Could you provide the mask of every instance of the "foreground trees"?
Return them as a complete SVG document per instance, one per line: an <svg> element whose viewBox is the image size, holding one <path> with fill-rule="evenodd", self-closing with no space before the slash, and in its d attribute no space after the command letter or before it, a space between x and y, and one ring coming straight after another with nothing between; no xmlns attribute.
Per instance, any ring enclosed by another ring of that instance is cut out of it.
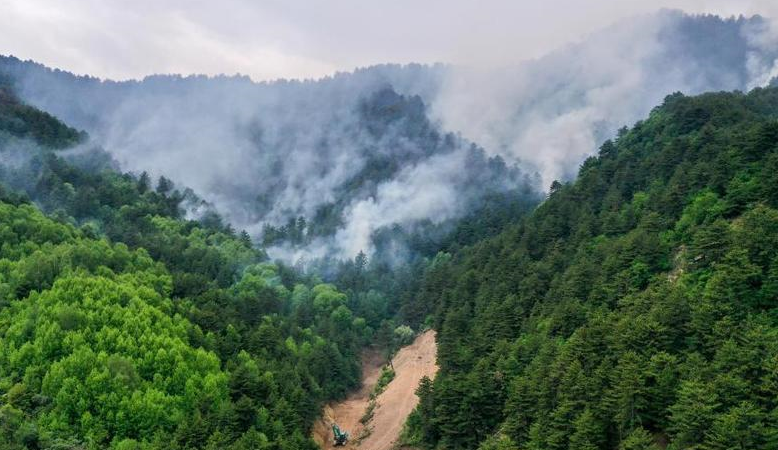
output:
<svg viewBox="0 0 778 450"><path fill-rule="evenodd" d="M253 248L247 234L237 234L212 212L197 221L184 220L183 205L198 201L191 192L180 193L168 180L161 179L154 191L148 178L116 173L96 149L79 161L60 157L54 150L84 138L49 115L21 104L0 85L0 155L20 163L13 167L0 167L0 449L32 449L315 449L308 432L324 401L341 396L359 382L359 350L372 337L373 328L356 313L360 304L333 286L267 262L263 252ZM379 323L388 316L378 310L372 321Z"/></svg>
<svg viewBox="0 0 778 450"><path fill-rule="evenodd" d="M240 278L226 289L215 287L190 298L173 297L176 282L164 265L153 260L145 250L88 238L83 231L48 219L32 206L0 203L0 290L3 306L0 310L0 445L4 448L273 448L316 448L306 434L324 400L342 395L358 382L359 370L356 358L357 349L371 331L344 306L345 296L329 285L318 285L310 289L299 283L292 291L281 283L276 265L261 262L247 267ZM315 312L307 321L297 321L302 309Z"/></svg>

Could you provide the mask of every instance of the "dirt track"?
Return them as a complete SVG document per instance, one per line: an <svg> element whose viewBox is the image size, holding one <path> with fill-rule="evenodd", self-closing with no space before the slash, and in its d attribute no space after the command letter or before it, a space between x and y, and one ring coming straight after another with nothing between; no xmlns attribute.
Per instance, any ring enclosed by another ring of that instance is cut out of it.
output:
<svg viewBox="0 0 778 450"><path fill-rule="evenodd" d="M387 450L392 449L401 431L406 418L419 402L414 392L420 379L425 375L433 378L437 370L435 332L430 330L418 336L412 344L400 350L393 360L396 376L377 400L377 405L372 419L368 424L371 433L358 444L357 439L363 432L364 427L359 421L369 404L369 396L373 389L380 373L382 360L378 354L367 354L363 359L363 384L359 390L353 393L344 401L327 406L323 412L323 417L314 425L313 438L323 450L333 449L331 425L333 421L350 434L350 442L346 448L372 450Z"/></svg>

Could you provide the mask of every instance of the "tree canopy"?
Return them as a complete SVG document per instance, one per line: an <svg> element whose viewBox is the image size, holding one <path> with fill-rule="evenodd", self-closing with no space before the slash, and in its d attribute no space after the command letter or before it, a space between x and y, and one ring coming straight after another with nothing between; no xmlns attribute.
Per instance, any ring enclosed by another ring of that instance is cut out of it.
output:
<svg viewBox="0 0 778 450"><path fill-rule="evenodd" d="M429 268L417 298L421 314L433 314L439 342L440 374L420 391L421 405L409 423L410 442L431 448L579 449L622 448L716 449L721 448L774 449L778 419L774 385L778 326L775 281L778 265L778 90L770 88L744 93L714 93L691 97L673 93L645 119L603 144L598 155L585 160L574 183L557 183L545 203L494 238L486 239Z"/></svg>

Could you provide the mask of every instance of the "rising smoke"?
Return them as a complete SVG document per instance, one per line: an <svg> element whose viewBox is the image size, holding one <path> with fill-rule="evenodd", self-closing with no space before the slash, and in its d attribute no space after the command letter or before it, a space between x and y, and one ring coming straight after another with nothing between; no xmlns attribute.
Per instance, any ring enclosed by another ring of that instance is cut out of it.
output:
<svg viewBox="0 0 778 450"><path fill-rule="evenodd" d="M692 94L712 90L743 90L767 83L778 71L775 51L778 33L762 18L724 20L710 16L690 17L677 12L665 11L619 23L537 60L501 68L434 66L379 66L314 81L280 81L258 84L244 77L200 77L154 76L138 81L116 83L77 77L13 59L0 60L0 70L14 76L23 99L88 132L127 170L165 176L191 188L217 208L230 222L259 238L265 224L280 224L294 216L315 217L325 205L338 205L340 217L333 234L310 240L305 248L278 247L273 255L291 259L328 255L349 256L372 249L372 237L376 230L395 224L410 226L422 220L439 222L464 216L479 199L477 187L487 183L490 189L510 191L531 177L513 175L497 181L485 161L473 164L471 141L528 173L540 172L535 188L542 191L553 179L570 180L581 162L620 127L642 118L666 95L676 91ZM395 104L415 104L412 96L419 95L428 108L399 110L406 117L377 135L367 126L360 105L388 86L405 98ZM465 137L430 153L426 146L447 130ZM396 156L387 166L398 165L383 175L372 173L375 157ZM432 127L432 132L416 133L414 123Z"/></svg>
<svg viewBox="0 0 778 450"><path fill-rule="evenodd" d="M511 160L520 159L540 172L544 189L554 180L569 180L576 174L578 165L606 139L615 136L617 128L630 125L646 115L668 94L678 91L691 95L707 91L744 90L763 85L775 76L778 36L770 22L757 17L751 19L737 18L723 20L715 16L688 16L676 11L662 11L656 14L638 17L617 24L537 60L497 70L469 69L452 70L445 79L433 111L446 128L460 131L466 137Z"/></svg>

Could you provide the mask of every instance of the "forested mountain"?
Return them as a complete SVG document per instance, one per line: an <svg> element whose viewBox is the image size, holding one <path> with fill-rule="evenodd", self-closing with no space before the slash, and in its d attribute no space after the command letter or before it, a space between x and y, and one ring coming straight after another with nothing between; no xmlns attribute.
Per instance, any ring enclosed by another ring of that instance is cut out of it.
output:
<svg viewBox="0 0 778 450"><path fill-rule="evenodd" d="M416 228L453 228L452 220L476 211L484 200L519 196L522 203L534 204L538 199L532 190L537 183L532 177L457 136L445 132L428 118L426 106L420 96L397 92L430 91L435 68L419 66L382 66L313 82L254 83L245 78L150 77L140 82L114 83L79 77L5 57L0 71L8 74L21 96L87 129L124 167L148 171L154 175L167 176L205 196L234 225L243 228L268 247L275 247L273 255L293 262L302 257L340 256L353 257L360 251L373 251L372 233L403 225L402 233L384 233L384 239L421 231ZM403 253L413 252L406 239L394 244ZM417 194L427 187L425 196Z"/></svg>
<svg viewBox="0 0 778 450"><path fill-rule="evenodd" d="M429 448L552 449L772 449L778 445L778 407L776 385L778 354L778 277L778 88L766 88L744 93L714 93L691 97L677 93L669 96L649 116L602 145L598 155L585 160L574 183L554 183L548 198L536 211L498 235L452 256L440 254L426 274L418 296L419 315L432 314L438 334L440 373L420 386L421 404L408 423L407 440Z"/></svg>
<svg viewBox="0 0 778 450"><path fill-rule="evenodd" d="M449 66L378 66L316 80L255 83L246 77L156 76L124 83L78 76L12 57L0 57L0 448L12 450L315 449L309 430L325 404L360 385L359 357L368 345L389 354L396 347L395 331L432 327L437 331L439 375L419 385L420 405L408 421L403 438L413 448L542 450L771 449L778 445L778 88L750 88L767 84L778 56L761 17L728 19L664 12L623 22L540 59L519 66L477 73ZM554 176L547 197L540 190ZM632 128L615 129L642 117Z"/></svg>
<svg viewBox="0 0 778 450"><path fill-rule="evenodd" d="M183 219L185 196L162 177L154 189L147 175L137 177L116 172L98 149L81 149L89 138L43 112L20 102L6 86L0 90L0 315L0 449L173 449L177 448L240 449L276 448L283 449L317 448L307 434L324 401L341 396L359 382L358 356L362 346L373 338L386 314L369 302L383 299L379 294L345 294L317 279L302 278L291 270L267 262L263 252L254 248L246 233L238 234L213 214L199 222ZM368 321L351 311L373 311ZM81 168L84 159L103 165Z"/></svg>
<svg viewBox="0 0 778 450"><path fill-rule="evenodd" d="M318 80L254 82L246 77L151 76L142 80L118 82L74 75L10 57L0 57L0 73L12 79L22 99L85 131L128 171L163 176L191 189L215 207L234 227L246 229L255 240L269 245L271 255L292 262L326 256L353 258L361 250L371 256L377 250L391 253L385 259L401 261L418 252L409 236L422 235L439 248L462 217L484 215L478 208L489 199L488 211L520 209L539 200L528 189L545 190L553 178L570 179L579 163L626 122L643 116L668 93L678 90L688 93L749 88L763 83L777 55L766 36L766 22L759 17L723 19L716 16L688 16L676 11L666 11L623 21L535 61L482 72L453 66L383 65L338 74Z"/></svg>

